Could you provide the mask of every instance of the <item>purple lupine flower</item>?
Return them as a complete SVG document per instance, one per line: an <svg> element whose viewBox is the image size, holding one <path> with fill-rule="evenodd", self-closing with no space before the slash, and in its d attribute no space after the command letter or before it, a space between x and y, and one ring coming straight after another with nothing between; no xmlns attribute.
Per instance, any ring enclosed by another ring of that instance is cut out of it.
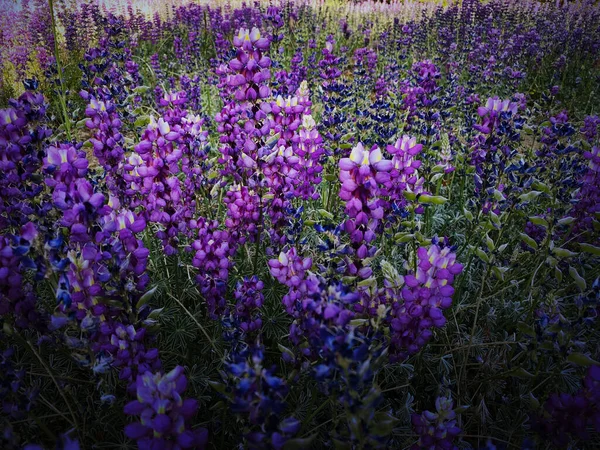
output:
<svg viewBox="0 0 600 450"><path fill-rule="evenodd" d="M33 175L40 167L39 149L50 135L50 130L45 127L46 104L44 96L28 91L20 96L18 100L10 99L8 109L0 109L0 170L2 174L0 178L0 228L5 229L9 226L18 227L29 221L28 216L38 209L33 199L41 193L43 186Z"/></svg>
<svg viewBox="0 0 600 450"><path fill-rule="evenodd" d="M100 326L100 332L103 337L96 340L99 341L93 346L96 351L102 351L112 356L112 364L119 369L119 379L128 381L128 390L135 396L137 375L149 372L157 372L161 367L161 362L158 356L157 348L147 349L144 344L144 338L146 334L146 328L140 328L137 331L133 325L124 325L120 323L103 322Z"/></svg>
<svg viewBox="0 0 600 450"><path fill-rule="evenodd" d="M372 268L363 265L363 260L368 256L372 256L375 252L375 247L370 244L375 240L380 221L384 214L383 201L381 197L385 188L389 186L390 180L389 172L393 166L391 161L384 159L381 151L376 145L367 151L360 142L352 150L350 157L341 159L339 163L340 171L339 179L342 183L339 194L340 198L346 201L345 209L350 218L344 224L344 229L350 235L356 258L348 264L348 271L350 275L357 275L363 278L368 278L372 273Z"/></svg>
<svg viewBox="0 0 600 450"><path fill-rule="evenodd" d="M600 117L593 115L595 116L586 116L584 119L584 124L581 130L586 139L588 143L592 144L598 135L598 131L600 128Z"/></svg>
<svg viewBox="0 0 600 450"><path fill-rule="evenodd" d="M497 97L492 97L487 99L486 106L481 106L477 109L477 113L482 119L482 123L474 125L474 128L484 134L490 134L493 128L498 124L500 115L502 114L509 115L515 115L518 111L518 104L508 99L502 100Z"/></svg>
<svg viewBox="0 0 600 450"><path fill-rule="evenodd" d="M441 397L436 398L436 412L426 411L420 414L413 414L411 420L414 431L419 435L419 440L411 448L415 450L420 449L440 448L444 449L455 448L453 442L456 437L460 434L461 430L457 425L456 414L453 408L453 402L451 398Z"/></svg>
<svg viewBox="0 0 600 450"><path fill-rule="evenodd" d="M12 358L14 354L14 348L8 348L0 354L0 400L1 406L0 410L4 416L14 420L22 419L26 417L35 403L40 390L36 388L27 387L25 383L26 370L17 370L14 366ZM0 335L4 339L7 337Z"/></svg>
<svg viewBox="0 0 600 450"><path fill-rule="evenodd" d="M263 306L264 298L262 291L265 284L255 275L251 277L246 277L238 283L234 292L234 296L236 303L233 309L232 313L241 331L247 334L258 331L262 325L262 320L258 311Z"/></svg>
<svg viewBox="0 0 600 450"><path fill-rule="evenodd" d="M62 143L59 147L51 146L47 149L47 155L43 160L43 168L45 172L52 175L52 178L47 178L46 183L53 188L58 183L62 183L68 185L77 178L83 178L86 176L89 163L85 156L85 152L77 149L73 146Z"/></svg>
<svg viewBox="0 0 600 450"><path fill-rule="evenodd" d="M421 166L421 161L414 158L422 151L423 145L416 142L416 138L404 135L393 145L388 145L386 149L388 153L392 154L392 168L390 171L391 185L388 194L391 200L404 204L405 200L403 194L405 192L413 192L417 194L423 193L423 187L424 179L418 176L418 170Z"/></svg>
<svg viewBox="0 0 600 450"><path fill-rule="evenodd" d="M235 254L236 246L231 240L229 232L225 230L220 230L218 220L210 221L200 217L197 222L198 238L193 242L192 247L195 252L191 263L200 270L197 277L201 292L207 302L209 314L214 315L223 311L225 307L225 300L224 295L226 291L229 271L233 264L231 257Z"/></svg>
<svg viewBox="0 0 600 450"><path fill-rule="evenodd" d="M277 259L272 259L268 262L272 276L276 278L281 283L290 286L298 287L304 278L307 270L312 267L312 258L309 257L303 258L297 254L296 248L292 247L286 252L281 252Z"/></svg>
<svg viewBox="0 0 600 450"><path fill-rule="evenodd" d="M253 449L267 448L282 449L286 441L297 433L300 428L300 422L293 417L281 418L285 409L285 398L289 390L285 380L275 375L274 370L264 367L264 350L260 347L244 347L241 351L231 354L225 366L227 376L226 383L230 386L231 392L229 399L232 411L248 420L250 427L244 435L249 447Z"/></svg>
<svg viewBox="0 0 600 450"><path fill-rule="evenodd" d="M288 314L295 314L297 304L311 292L318 287L318 281L316 284L309 271L313 263L312 258L308 257L304 258L298 254L295 247L292 247L285 252L281 252L278 258L269 260L268 263L271 275L281 283L284 284L290 288L289 292L283 297L282 301Z"/></svg>
<svg viewBox="0 0 600 450"><path fill-rule="evenodd" d="M581 231L594 229L594 223L597 223L597 217L600 212L600 146L595 146L588 152L584 152L584 157L589 161L587 170L583 178L582 183L578 197L578 201L574 206L571 214L578 218L576 229Z"/></svg>
<svg viewBox="0 0 600 450"><path fill-rule="evenodd" d="M149 124L143 134L143 139L136 147L137 154L132 154L124 167L128 172L124 177L130 184L130 193L140 195L140 200L145 208L147 220L160 224L166 229L157 231L157 236L163 242L165 253L169 255L176 253L180 233L186 233L193 214L193 201L184 203L183 182L179 177L181 160L188 147L180 141L184 133L189 140L194 139L189 133L202 132L192 124L186 123L188 133L184 132L180 124L188 114L178 107L186 102L186 97L180 93L173 93L163 96L163 106L171 106L158 121L152 117ZM190 167L186 165L188 172Z"/></svg>
<svg viewBox="0 0 600 450"><path fill-rule="evenodd" d="M233 176L236 181L242 181L251 177L258 164L258 152L264 145L273 127L272 122L268 117L272 109L269 102L265 101L271 94L267 81L270 77L269 69L272 61L262 53L269 49L269 40L260 36L259 30L253 29L251 33L246 29L241 29L233 44L238 48L235 58L231 60L227 66L221 66L218 72L221 79L222 92L225 102L223 109L215 117L220 137L222 157L218 161L226 166L221 173L225 176ZM241 119L245 122L243 128L238 124ZM255 47L258 42L261 47Z"/></svg>
<svg viewBox="0 0 600 450"><path fill-rule="evenodd" d="M541 438L551 441L556 446L563 447L577 439L583 442L589 441L592 437L588 430L588 426L600 432L600 366L592 365L588 369L581 388L573 394L563 393L552 393L544 404L542 414L535 414L532 419L532 428L538 433Z"/></svg>
<svg viewBox="0 0 600 450"><path fill-rule="evenodd" d="M183 399L182 395L187 386L187 380L183 372L183 367L177 365L173 370L165 374L148 372L138 376L136 383L137 399L124 406L125 415L139 416L139 420L125 426L125 436L137 441L138 446L145 449L158 448L173 450L194 448L199 449L205 448L207 442L208 432L204 428L191 429L190 422L197 412L198 404L195 399Z"/></svg>
<svg viewBox="0 0 600 450"><path fill-rule="evenodd" d="M417 250L418 264L416 272L409 272L399 283L404 284L399 293L399 298L393 292L391 296L392 309L390 325L391 331L391 346L390 353L393 360L401 360L415 353L427 343L432 336L431 328L443 326L446 322L443 311L451 306L454 290L452 286L455 277L463 270L463 266L456 261L456 256L450 247L441 247L434 243L428 248L422 247Z"/></svg>
<svg viewBox="0 0 600 450"><path fill-rule="evenodd" d="M226 227L233 233L239 233L238 243L242 246L247 239L255 238L258 231L258 226L260 218L260 200L254 190L250 190L245 186L239 186L233 185L227 193L223 201L227 206L227 218L225 222Z"/></svg>
<svg viewBox="0 0 600 450"><path fill-rule="evenodd" d="M340 180L342 184L340 191L340 198L346 201L346 212L355 222L355 226L366 225L370 220L377 221L383 217L383 209L379 203L380 186L389 183L390 177L388 173L393 167L392 162L384 159L381 150L375 146L367 151L360 143L352 149L350 157L341 159L339 164L340 170ZM363 241L371 242L373 235L370 239L363 235L361 230L357 230L352 236L353 241L358 242Z"/></svg>

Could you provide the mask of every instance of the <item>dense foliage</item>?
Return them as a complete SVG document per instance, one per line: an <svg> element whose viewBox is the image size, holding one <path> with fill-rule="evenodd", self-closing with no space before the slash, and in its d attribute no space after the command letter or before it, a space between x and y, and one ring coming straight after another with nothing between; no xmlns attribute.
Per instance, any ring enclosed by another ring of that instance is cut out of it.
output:
<svg viewBox="0 0 600 450"><path fill-rule="evenodd" d="M81 448L204 449L393 448L593 448L600 439L600 63L600 8L591 1L546 3L500 0L465 0L455 3L292 1L212 5L183 4L150 16L130 5L126 12L110 11L96 4L34 1L7 8L1 20L0 78L0 448Z"/></svg>

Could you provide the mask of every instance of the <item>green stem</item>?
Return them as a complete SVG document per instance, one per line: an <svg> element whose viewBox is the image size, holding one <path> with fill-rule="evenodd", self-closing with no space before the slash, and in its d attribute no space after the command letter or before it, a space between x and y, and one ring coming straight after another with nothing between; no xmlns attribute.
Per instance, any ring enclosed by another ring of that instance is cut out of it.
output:
<svg viewBox="0 0 600 450"><path fill-rule="evenodd" d="M465 359L461 371L461 380L463 377L464 373L472 345L473 345L473 341L476 330L480 307L482 302L483 296L482 296L486 281L490 274L493 265L491 263L487 265L487 269L483 276L480 289L477 297L475 315L472 326L470 335L469 342L466 349Z"/></svg>
<svg viewBox="0 0 600 450"><path fill-rule="evenodd" d="M255 245L255 251L253 268L255 275L257 272L258 264L260 249L260 243L262 230L263 212L262 199L260 199L259 218L258 228L257 233Z"/></svg>
<svg viewBox="0 0 600 450"><path fill-rule="evenodd" d="M57 389L59 394L62 398L65 403L70 414L73 426L76 428L78 433L82 432L81 431L78 426L78 422L75 415L70 403L67 398L63 390L58 383L54 375L46 363L29 340L22 338L22 339L28 346L39 361L48 374ZM82 441L80 434L80 442Z"/></svg>
<svg viewBox="0 0 600 450"><path fill-rule="evenodd" d="M216 346L214 341L211 338L205 329L196 318L183 304L179 299L174 296L169 292L167 292L167 295L177 302L183 309L187 314L196 324L205 336L209 342L214 351L218 355L219 355L222 359L223 355Z"/></svg>
<svg viewBox="0 0 600 450"><path fill-rule="evenodd" d="M312 422L311 421L328 403L329 402L325 401L321 403L321 405L303 422L307 425L308 425Z"/></svg>
<svg viewBox="0 0 600 450"><path fill-rule="evenodd" d="M327 196L326 211L331 212L330 210L331 206L331 200L333 193L333 181L329 181L328 192Z"/></svg>
<svg viewBox="0 0 600 450"><path fill-rule="evenodd" d="M54 14L54 4L53 0L48 0L51 16L51 23L54 40L54 54L56 62L60 86L60 93L59 100L63 115L67 139L71 141L71 124L66 105L66 95L64 83L63 70L60 58L58 42L58 36L56 30L56 26Z"/></svg>

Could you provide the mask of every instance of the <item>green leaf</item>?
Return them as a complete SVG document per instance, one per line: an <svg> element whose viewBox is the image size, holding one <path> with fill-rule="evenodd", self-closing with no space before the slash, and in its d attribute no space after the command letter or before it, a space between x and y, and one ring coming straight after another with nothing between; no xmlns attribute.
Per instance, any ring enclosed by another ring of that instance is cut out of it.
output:
<svg viewBox="0 0 600 450"><path fill-rule="evenodd" d="M357 283L357 286L362 287L367 287L376 286L377 282L375 278L376 277L370 277Z"/></svg>
<svg viewBox="0 0 600 450"><path fill-rule="evenodd" d="M460 414L465 412L472 406L468 405L463 405L456 407L454 410L455 413Z"/></svg>
<svg viewBox="0 0 600 450"><path fill-rule="evenodd" d="M549 187L545 184L539 181L540 180L535 180L532 184L532 186L533 188L541 191L546 193L550 193L551 192Z"/></svg>
<svg viewBox="0 0 600 450"><path fill-rule="evenodd" d="M158 318L160 314L164 309L164 306L163 308L159 308L152 311L148 316L148 318L153 319L158 319Z"/></svg>
<svg viewBox="0 0 600 450"><path fill-rule="evenodd" d="M139 300L136 305L136 307L138 310L144 305L148 303L152 298L157 290L158 286L154 286L154 287L150 289L145 293L142 296Z"/></svg>
<svg viewBox="0 0 600 450"><path fill-rule="evenodd" d="M493 274L497 277L496 278L502 281L506 280L505 279L504 274L510 269L507 267L500 267L494 266L492 269Z"/></svg>
<svg viewBox="0 0 600 450"><path fill-rule="evenodd" d="M548 228L549 224L548 223L544 218L537 216L532 216L528 218L533 224L544 227L544 228Z"/></svg>
<svg viewBox="0 0 600 450"><path fill-rule="evenodd" d="M347 442L342 441L337 439L333 439L334 448L337 450L351 450L352 448L351 444Z"/></svg>
<svg viewBox="0 0 600 450"><path fill-rule="evenodd" d="M332 213L329 212L324 209L318 209L317 211L320 216L329 220L333 220L334 217Z"/></svg>
<svg viewBox="0 0 600 450"><path fill-rule="evenodd" d="M495 250L495 246L494 241L490 238L488 234L486 232L485 238L486 240L486 244L489 251L492 252Z"/></svg>
<svg viewBox="0 0 600 450"><path fill-rule="evenodd" d="M540 407L540 403L538 399L531 393L529 393L531 409L536 410Z"/></svg>
<svg viewBox="0 0 600 450"><path fill-rule="evenodd" d="M518 368L511 370L507 375L522 379L530 379L535 377L535 376L523 368Z"/></svg>
<svg viewBox="0 0 600 450"><path fill-rule="evenodd" d="M600 256L600 247L585 243L579 243L580 247L581 247L582 251L598 256Z"/></svg>
<svg viewBox="0 0 600 450"><path fill-rule="evenodd" d="M438 174L434 174L430 181L431 183L435 183L444 175L441 173L436 173Z"/></svg>
<svg viewBox="0 0 600 450"><path fill-rule="evenodd" d="M530 202L536 199L541 193L542 192L536 191L530 191L530 192L523 194L522 193L519 197L520 202Z"/></svg>
<svg viewBox="0 0 600 450"><path fill-rule="evenodd" d="M528 324L524 322L518 322L517 325L517 330L518 330L524 334L531 336L535 336L536 334L534 328Z"/></svg>
<svg viewBox="0 0 600 450"><path fill-rule="evenodd" d="M134 125L136 127L143 127L147 126L150 122L150 117L146 115L141 115L143 116L140 116L135 120Z"/></svg>
<svg viewBox="0 0 600 450"><path fill-rule="evenodd" d="M150 87L146 86L139 86L133 89L133 91L134 93L139 94L143 94L149 91L150 89Z"/></svg>
<svg viewBox="0 0 600 450"><path fill-rule="evenodd" d="M495 199L496 200L500 202L503 201L507 200L506 199L503 193L496 189L495 188L493 195Z"/></svg>
<svg viewBox="0 0 600 450"><path fill-rule="evenodd" d="M404 243L412 241L415 235L414 234L404 233L397 233L394 237L396 242L399 243Z"/></svg>
<svg viewBox="0 0 600 450"><path fill-rule="evenodd" d="M209 410L214 411L222 411L228 408L228 406L225 402L221 401L218 402L209 408Z"/></svg>
<svg viewBox="0 0 600 450"><path fill-rule="evenodd" d="M362 326L368 324L369 319L362 319L358 318L360 319L354 319L349 322L349 324L353 327L357 327Z"/></svg>
<svg viewBox="0 0 600 450"><path fill-rule="evenodd" d="M582 353L575 352L570 354L567 358L568 361L574 364L581 366L588 367L594 365L600 365L600 362L594 360L588 356Z"/></svg>
<svg viewBox="0 0 600 450"><path fill-rule="evenodd" d="M501 224L500 217L492 211L490 211L489 214L489 216L494 224L499 227L501 226Z"/></svg>
<svg viewBox="0 0 600 450"><path fill-rule="evenodd" d="M475 251L475 252L479 258L483 260L485 263L489 264L490 262L489 256L481 249L477 248Z"/></svg>
<svg viewBox="0 0 600 450"><path fill-rule="evenodd" d="M468 209L464 208L463 207L463 212L464 214L466 219L470 221L473 221L474 217L473 215Z"/></svg>
<svg viewBox="0 0 600 450"><path fill-rule="evenodd" d="M414 192L404 191L403 194L406 199L410 201L414 201L416 199L416 195Z"/></svg>
<svg viewBox="0 0 600 450"><path fill-rule="evenodd" d="M563 274L561 270L557 267L555 267L554 270L554 275L556 279L560 282L561 282L563 278Z"/></svg>
<svg viewBox="0 0 600 450"><path fill-rule="evenodd" d="M566 249L559 247L554 247L552 251L556 256L563 258L570 258L577 255L577 253L572 252Z"/></svg>
<svg viewBox="0 0 600 450"><path fill-rule="evenodd" d="M574 267L570 266L569 267L569 273L570 275L574 280L577 285L582 292L586 289L586 281L580 276L578 272Z"/></svg>
<svg viewBox="0 0 600 450"><path fill-rule="evenodd" d="M447 198L440 196L432 196L425 194L423 194L419 196L418 200L420 203L429 204L441 205L447 202Z"/></svg>
<svg viewBox="0 0 600 450"><path fill-rule="evenodd" d="M266 147L270 148L274 146L276 144L280 137L280 133L276 133L267 140L265 144Z"/></svg>
<svg viewBox="0 0 600 450"><path fill-rule="evenodd" d="M532 238L527 235L528 234L523 233L519 233L520 236L522 241L524 241L527 245L535 250L539 249L538 248L538 245L536 241Z"/></svg>
<svg viewBox="0 0 600 450"><path fill-rule="evenodd" d="M210 380L209 379L208 383L210 386L218 392L222 394L224 394L226 390L226 386L222 383Z"/></svg>
<svg viewBox="0 0 600 450"><path fill-rule="evenodd" d="M295 356L293 352L288 348L282 345L283 344L278 344L278 347L281 352L287 354L293 358L295 358Z"/></svg>
<svg viewBox="0 0 600 450"><path fill-rule="evenodd" d="M387 436L391 434L393 430L395 425L399 420L385 412L377 412L374 417L372 429L373 433L378 436Z"/></svg>
<svg viewBox="0 0 600 450"><path fill-rule="evenodd" d="M386 260L381 260L380 264L384 278L388 281L392 283L399 283L402 279L397 269L390 263Z"/></svg>
<svg viewBox="0 0 600 450"><path fill-rule="evenodd" d="M316 433L306 438L298 438L287 440L283 446L283 450L303 450L311 447L312 443L317 435Z"/></svg>
<svg viewBox="0 0 600 450"><path fill-rule="evenodd" d="M572 217L566 217L557 221L557 224L560 225L569 225L576 220Z"/></svg>

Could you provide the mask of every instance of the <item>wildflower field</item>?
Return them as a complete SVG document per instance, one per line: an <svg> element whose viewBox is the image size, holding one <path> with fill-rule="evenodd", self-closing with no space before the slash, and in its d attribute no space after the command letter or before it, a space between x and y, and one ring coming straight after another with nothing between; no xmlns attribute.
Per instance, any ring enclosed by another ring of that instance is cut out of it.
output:
<svg viewBox="0 0 600 450"><path fill-rule="evenodd" d="M192 2L0 0L0 449L7 449L488 449L599 449L600 429L600 5L595 1L471 0L437 2L298 0Z"/></svg>

